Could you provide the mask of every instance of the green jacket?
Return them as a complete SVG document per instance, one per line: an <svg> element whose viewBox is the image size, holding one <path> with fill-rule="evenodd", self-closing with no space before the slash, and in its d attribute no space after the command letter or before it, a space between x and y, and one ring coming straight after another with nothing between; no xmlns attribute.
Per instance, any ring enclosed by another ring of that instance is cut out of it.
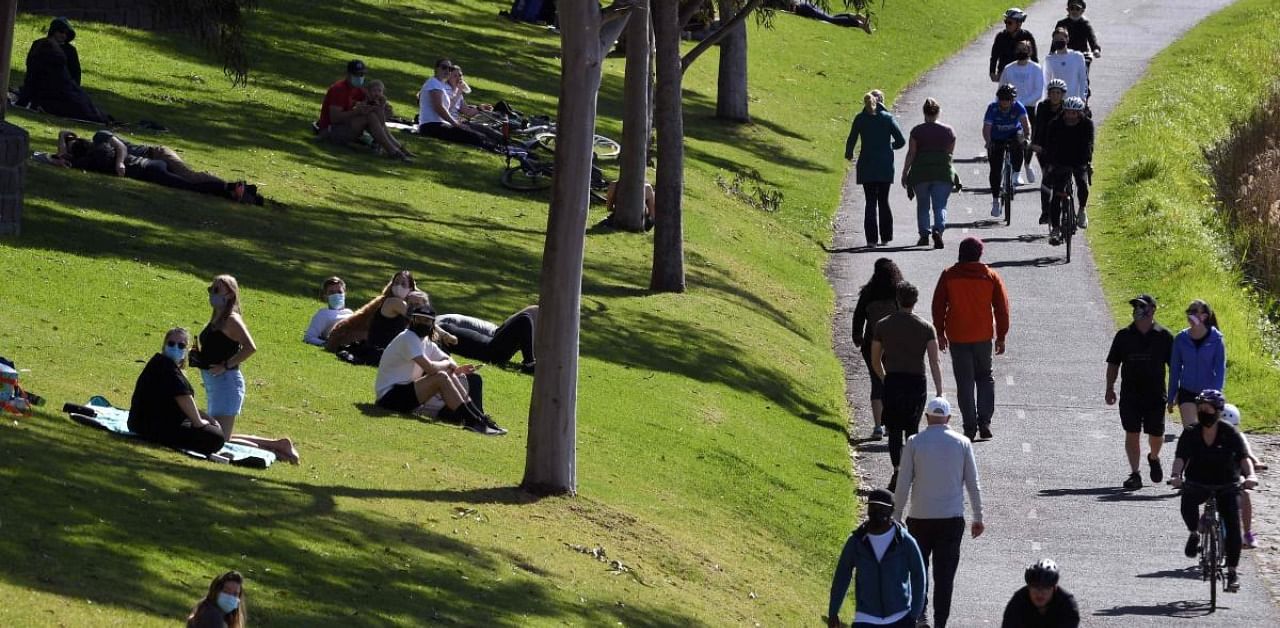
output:
<svg viewBox="0 0 1280 628"><path fill-rule="evenodd" d="M944 151L917 152L906 176L908 186L913 187L919 183L934 182L944 182L950 184L957 177L952 165L952 155Z"/></svg>
<svg viewBox="0 0 1280 628"><path fill-rule="evenodd" d="M860 138L862 143L856 166L856 180L857 184L872 183L894 183L894 160L893 151L905 147L906 141L893 115L880 106L875 113L861 112L854 118L846 144L845 159L852 159L854 150Z"/></svg>

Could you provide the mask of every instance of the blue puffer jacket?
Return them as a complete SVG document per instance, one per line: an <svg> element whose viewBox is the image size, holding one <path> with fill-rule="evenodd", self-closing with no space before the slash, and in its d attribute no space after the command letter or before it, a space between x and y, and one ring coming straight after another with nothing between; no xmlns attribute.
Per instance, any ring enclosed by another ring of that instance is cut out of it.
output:
<svg viewBox="0 0 1280 628"><path fill-rule="evenodd" d="M901 524L894 522L895 535L881 560L877 560L864 525L855 530L845 544L835 571L831 589L828 617L837 617L851 581L856 575L855 596L857 611L879 617L887 617L909 608L909 617L918 618L922 614L926 597L926 574L922 556L916 541Z"/></svg>
<svg viewBox="0 0 1280 628"><path fill-rule="evenodd" d="M1175 337L1171 357L1167 403L1174 403L1179 387L1195 393L1208 389L1222 390L1225 384L1226 362L1223 334L1216 328L1210 328L1208 336L1198 346L1191 337L1188 329L1184 329Z"/></svg>

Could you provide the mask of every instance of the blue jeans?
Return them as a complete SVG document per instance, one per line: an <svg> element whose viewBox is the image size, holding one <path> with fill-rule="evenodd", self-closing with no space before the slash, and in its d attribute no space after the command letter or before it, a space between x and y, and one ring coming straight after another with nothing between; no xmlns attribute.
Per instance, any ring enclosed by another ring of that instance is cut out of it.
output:
<svg viewBox="0 0 1280 628"><path fill-rule="evenodd" d="M950 343L950 350L954 375L957 386L957 397L963 421L963 431L968 432L976 432L979 426L989 426L994 412L995 385L992 370L992 359L993 343L989 340L984 342L972 343Z"/></svg>
<svg viewBox="0 0 1280 628"><path fill-rule="evenodd" d="M947 203L952 190L952 183L937 181L916 184L915 191L917 206L918 233L922 236L929 235L931 231L930 224L930 212L932 206L933 221L932 230L940 234L945 230L947 219Z"/></svg>

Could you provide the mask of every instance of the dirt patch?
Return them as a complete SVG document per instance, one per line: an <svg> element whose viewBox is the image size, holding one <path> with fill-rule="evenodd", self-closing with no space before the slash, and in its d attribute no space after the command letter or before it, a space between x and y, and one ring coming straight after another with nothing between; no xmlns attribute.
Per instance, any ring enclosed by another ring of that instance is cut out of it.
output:
<svg viewBox="0 0 1280 628"><path fill-rule="evenodd" d="M1274 602L1280 605L1280 435L1249 434L1249 439L1255 455L1263 462L1270 466L1269 470L1258 472L1260 485L1253 493L1253 530L1258 539L1258 547L1252 550L1246 550L1246 554L1252 554L1257 566L1260 578L1266 585Z"/></svg>

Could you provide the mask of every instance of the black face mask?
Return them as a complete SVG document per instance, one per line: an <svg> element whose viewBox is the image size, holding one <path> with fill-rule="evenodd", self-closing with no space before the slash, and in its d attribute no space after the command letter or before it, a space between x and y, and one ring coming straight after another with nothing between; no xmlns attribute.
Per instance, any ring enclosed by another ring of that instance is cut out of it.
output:
<svg viewBox="0 0 1280 628"><path fill-rule="evenodd" d="M1051 50L1057 51L1066 48L1067 42L1063 41L1059 41L1055 40L1051 45Z"/></svg>
<svg viewBox="0 0 1280 628"><path fill-rule="evenodd" d="M868 522L874 527L881 527L890 522L892 517L892 511L884 508L875 508L868 511Z"/></svg>
<svg viewBox="0 0 1280 628"><path fill-rule="evenodd" d="M436 328L433 322L432 324L420 325L412 325L410 328L413 332L423 338L427 338L431 336Z"/></svg>
<svg viewBox="0 0 1280 628"><path fill-rule="evenodd" d="M1027 60L1031 57L1029 52L1018 52L1015 56L1016 59L1021 60Z"/></svg>
<svg viewBox="0 0 1280 628"><path fill-rule="evenodd" d="M1200 425L1204 427L1212 427L1218 420L1218 415L1214 413L1207 413L1202 411L1197 413L1197 418Z"/></svg>

